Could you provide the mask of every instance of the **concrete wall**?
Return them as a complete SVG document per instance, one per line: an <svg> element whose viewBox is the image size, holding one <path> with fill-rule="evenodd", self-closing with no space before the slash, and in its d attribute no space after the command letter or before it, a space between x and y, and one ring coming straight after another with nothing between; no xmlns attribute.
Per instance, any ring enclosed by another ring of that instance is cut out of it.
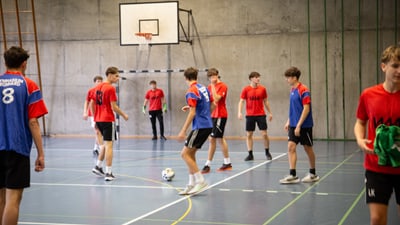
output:
<svg viewBox="0 0 400 225"><path fill-rule="evenodd" d="M50 112L46 118L47 134L92 134L89 124L82 120L82 111L85 94L92 84L92 76L99 74L103 75L106 68L112 65L124 70L135 69L167 69L169 64L171 69L184 68L194 66L199 68L216 67L229 87L228 102L229 118L226 130L226 136L244 136L244 121L237 120L237 105L241 89L248 84L247 76L253 70L261 73L262 82L267 88L274 120L269 124L270 136L286 136L283 127L287 117L289 90L282 73L291 65L299 67L302 71L301 81L311 88L315 123L314 137L319 138L347 139L353 137L353 128L358 97L361 90L383 80L378 68L379 53L388 45L395 43L400 28L394 26L398 16L399 0L361 0L359 17L357 0L344 1L343 8L340 1L327 0L324 7L324 1L309 0L179 0L180 8L193 10L193 17L199 36L194 38L193 46L187 43L167 46L161 45L152 46L149 53L140 52L137 46L119 46L119 3L144 1L89 0L35 0L44 98ZM187 86L181 73L172 73L168 82L169 74L155 73L123 74L128 79L120 82L120 107L130 115L129 122L121 121L121 135L151 135L149 119L140 112L144 94L148 87L149 80L155 79L168 96L169 112L165 115L166 135L176 135L187 115L179 110L185 104L184 95ZM30 30L29 19L22 19L23 28ZM28 41L23 46L35 53L32 43ZM200 74L200 82L206 84L205 72ZM34 71L34 60L32 56L30 69ZM25 0L20 3L21 7L29 5ZM33 40L29 35L26 40Z"/></svg>

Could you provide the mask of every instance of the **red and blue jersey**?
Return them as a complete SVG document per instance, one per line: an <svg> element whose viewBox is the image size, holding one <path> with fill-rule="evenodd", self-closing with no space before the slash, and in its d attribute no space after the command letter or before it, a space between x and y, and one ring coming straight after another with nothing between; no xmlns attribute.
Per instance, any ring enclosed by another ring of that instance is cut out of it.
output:
<svg viewBox="0 0 400 225"><path fill-rule="evenodd" d="M191 107L195 107L196 109L196 114L193 120L192 125L192 129L195 130L206 128L212 128L213 126L211 117L210 104L211 101L209 92L206 87L196 82L195 82L193 83L192 83L188 90L186 94L186 100L187 104Z"/></svg>
<svg viewBox="0 0 400 225"><path fill-rule="evenodd" d="M42 98L41 92L35 82L25 77L20 72L15 72L7 71L6 73L0 76L0 151L8 150L9 151L14 151L22 155L29 157L32 145L32 135L29 126L29 119L38 118L48 113L47 109Z"/></svg>
<svg viewBox="0 0 400 225"><path fill-rule="evenodd" d="M313 127L312 107L311 106L311 96L309 91L307 87L301 83L296 87L291 89L290 97L289 114L289 126L292 127L296 127L300 118L305 105L309 104L310 106L310 111L303 123L301 127L302 128L309 128Z"/></svg>
<svg viewBox="0 0 400 225"><path fill-rule="evenodd" d="M395 93L390 93L385 90L382 84L379 84L364 90L360 96L359 103L356 114L357 118L363 121L368 121L368 129L367 133L368 135L367 139L372 141L368 146L372 149L374 148L373 144L376 136L376 129L379 125L384 124L388 126L397 125L395 126L400 126L400 90ZM384 166L378 165L378 156L375 154L365 154L365 158L364 165L365 169L376 172L391 174L400 174L400 168L398 167Z"/></svg>

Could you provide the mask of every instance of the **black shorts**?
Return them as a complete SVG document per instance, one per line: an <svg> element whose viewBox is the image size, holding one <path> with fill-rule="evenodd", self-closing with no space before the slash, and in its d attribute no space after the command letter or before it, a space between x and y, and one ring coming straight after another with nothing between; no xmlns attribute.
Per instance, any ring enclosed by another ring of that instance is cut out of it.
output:
<svg viewBox="0 0 400 225"><path fill-rule="evenodd" d="M378 173L366 170L365 174L366 196L366 203L379 203L383 204L388 205L393 191L395 192L396 201L399 206L400 204L400 174L398 175Z"/></svg>
<svg viewBox="0 0 400 225"><path fill-rule="evenodd" d="M288 141L291 141L296 143L296 145L300 142L301 145L313 146L313 142L312 127L310 128L301 128L300 131L300 136L295 136L294 132L295 128L296 127L289 127L288 132Z"/></svg>
<svg viewBox="0 0 400 225"><path fill-rule="evenodd" d="M210 136L214 138L223 138L225 127L227 120L227 118L212 118L213 124L212 132L211 132Z"/></svg>
<svg viewBox="0 0 400 225"><path fill-rule="evenodd" d="M30 186L30 158L26 156L19 154L14 151L6 151L2 150L0 153L0 188L17 189L25 188Z"/></svg>
<svg viewBox="0 0 400 225"><path fill-rule="evenodd" d="M267 130L268 126L267 127L266 115L262 115L264 116L246 116L246 131L255 131L255 127L257 123L259 130Z"/></svg>
<svg viewBox="0 0 400 225"><path fill-rule="evenodd" d="M103 137L103 140L106 141L112 141L116 140L116 132L114 122L96 122L96 125Z"/></svg>
<svg viewBox="0 0 400 225"><path fill-rule="evenodd" d="M204 143L208 138L212 130L212 128L203 128L205 129L192 130L189 134L185 142L185 146L186 146L189 148L193 148L200 149Z"/></svg>

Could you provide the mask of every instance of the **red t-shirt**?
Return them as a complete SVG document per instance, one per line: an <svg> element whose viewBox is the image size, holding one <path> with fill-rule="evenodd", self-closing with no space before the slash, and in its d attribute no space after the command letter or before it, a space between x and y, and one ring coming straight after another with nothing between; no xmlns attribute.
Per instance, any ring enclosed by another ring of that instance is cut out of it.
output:
<svg viewBox="0 0 400 225"><path fill-rule="evenodd" d="M94 88L94 95L90 97L92 98L90 99L94 100L95 106L94 122L114 122L115 118L114 113L112 109L111 102L115 102L117 101L116 90L114 86L107 82L104 82L99 84Z"/></svg>
<svg viewBox="0 0 400 225"><path fill-rule="evenodd" d="M226 100L227 92L228 88L226 84L222 82L219 82L215 84L216 93L221 96L221 98L218 102L216 107L212 113L211 116L213 118L227 118L228 116L226 105ZM214 100L212 94L211 84L210 86L209 84L208 89L210 93L212 103Z"/></svg>
<svg viewBox="0 0 400 225"><path fill-rule="evenodd" d="M88 102L90 102L90 98L91 99L95 97L95 88L97 87L92 87L94 88L89 89L87 93L86 100ZM88 116L91 117L94 115L92 113L89 107L88 110Z"/></svg>
<svg viewBox="0 0 400 225"><path fill-rule="evenodd" d="M160 110L162 109L162 101L161 101L164 96L162 89L155 88L157 89L153 90L153 89L148 90L145 96L145 100L146 98L149 102L149 111Z"/></svg>
<svg viewBox="0 0 400 225"><path fill-rule="evenodd" d="M382 84L380 84L375 86L365 89L362 93L359 100L359 104L357 110L357 118L364 121L368 121L368 135L367 139L373 142L367 146L371 148L373 150L373 143L375 139L376 135L376 129L380 124L391 125L395 125L400 126L400 91L393 93L389 93L384 89ZM382 166L378 165L378 156L374 154L365 154L365 158L364 165L365 169L376 172L390 174L400 174L400 167L396 168L389 166Z"/></svg>
<svg viewBox="0 0 400 225"><path fill-rule="evenodd" d="M246 102L246 116L263 116L267 114L265 114L264 105L264 100L268 97L267 95L267 91L265 87L261 85L256 85L258 86L254 88L250 85L243 88L240 98L245 100Z"/></svg>

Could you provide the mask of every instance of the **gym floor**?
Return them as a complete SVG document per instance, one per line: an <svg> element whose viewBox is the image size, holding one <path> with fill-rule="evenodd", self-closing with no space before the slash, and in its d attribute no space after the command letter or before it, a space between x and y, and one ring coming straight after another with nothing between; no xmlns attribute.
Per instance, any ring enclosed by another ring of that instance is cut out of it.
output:
<svg viewBox="0 0 400 225"><path fill-rule="evenodd" d="M186 186L188 179L186 167L179 154L183 144L175 140L155 141L144 139L122 139L114 144L113 174L117 177L113 182L105 182L103 178L95 176L91 171L94 165L92 153L93 138L85 138L45 137L44 142L46 153L46 169L41 173L32 172L31 187L25 190L21 206L19 224L60 224L73 225L94 224L98 225L159 224L205 224L254 225L263 224L286 225L317 225L340 224L362 225L369 224L369 214L365 199L363 159L363 153L358 150L355 142L328 141L316 141L314 147L317 158L317 173L321 178L319 182L312 184L281 185L278 181L288 173L287 142L272 140L270 145L273 161L266 161L261 141L255 141L254 153L255 161L245 162L246 152L245 140L228 140L233 168L231 171L219 172L215 170L223 164L222 155L218 147L211 168L211 172L205 176L210 188L194 196L179 196L178 191ZM302 178L308 171L308 162L302 146L298 146L297 174ZM393 195L390 203L388 224L400 224ZM175 170L175 177L171 182L163 181L160 173L166 166ZM208 141L197 154L198 166L202 168L207 157ZM31 159L33 163L36 156L34 148Z"/></svg>

